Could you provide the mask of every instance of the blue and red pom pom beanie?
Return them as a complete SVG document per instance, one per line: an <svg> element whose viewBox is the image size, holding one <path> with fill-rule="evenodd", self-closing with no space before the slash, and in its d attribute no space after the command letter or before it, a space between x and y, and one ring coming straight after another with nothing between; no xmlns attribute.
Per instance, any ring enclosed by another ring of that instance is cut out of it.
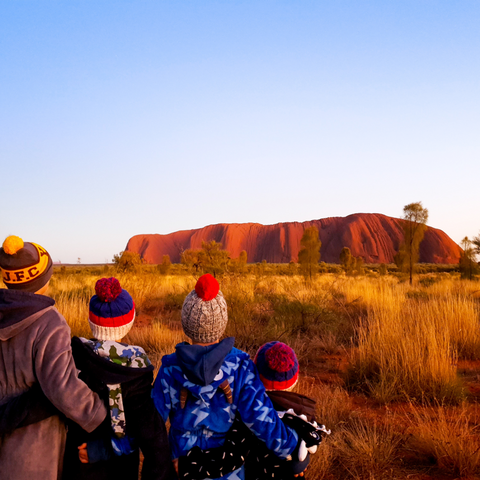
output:
<svg viewBox="0 0 480 480"><path fill-rule="evenodd" d="M294 386L298 380L299 368L298 360L292 348L282 342L274 341L265 344L261 346L256 355L254 360L260 375L260 377L267 390L286 390Z"/></svg>
<svg viewBox="0 0 480 480"><path fill-rule="evenodd" d="M94 337L99 340L117 340L122 338L126 335L133 325L135 314L135 305L131 296L126 290L122 289L118 280L113 278L103 278L97 281L95 287L96 294L91 298L89 306L89 323Z"/></svg>

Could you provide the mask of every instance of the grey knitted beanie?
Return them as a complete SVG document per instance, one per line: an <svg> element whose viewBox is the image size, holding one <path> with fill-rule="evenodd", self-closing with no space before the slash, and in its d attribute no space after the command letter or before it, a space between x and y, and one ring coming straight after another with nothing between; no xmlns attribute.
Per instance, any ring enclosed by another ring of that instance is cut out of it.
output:
<svg viewBox="0 0 480 480"><path fill-rule="evenodd" d="M204 343L210 343L215 342L220 339L224 332L228 321L227 308L226 302L221 291L217 280L208 273L199 278L195 287L187 296L183 304L181 317L183 330L187 336L195 342Z"/></svg>

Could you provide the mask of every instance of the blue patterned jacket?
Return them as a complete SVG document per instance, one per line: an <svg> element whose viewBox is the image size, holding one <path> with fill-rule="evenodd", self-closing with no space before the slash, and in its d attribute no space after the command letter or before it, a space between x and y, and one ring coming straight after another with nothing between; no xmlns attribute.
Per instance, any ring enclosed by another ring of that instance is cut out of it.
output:
<svg viewBox="0 0 480 480"><path fill-rule="evenodd" d="M156 378L152 394L154 404L165 421L170 417L170 443L173 459L184 455L194 446L206 449L223 445L226 434L232 425L237 411L248 428L258 437L265 442L268 449L274 452L278 457L284 458L292 453L298 442L297 434L282 423L266 393L255 366L246 352L233 348L234 338L230 337L217 344L207 347L185 344L178 344L175 353L162 357L162 365ZM244 467L221 477L230 480L244 479ZM232 392L232 403L228 402L227 397L219 387L227 379ZM185 406L181 408L181 394L182 388L188 390Z"/></svg>

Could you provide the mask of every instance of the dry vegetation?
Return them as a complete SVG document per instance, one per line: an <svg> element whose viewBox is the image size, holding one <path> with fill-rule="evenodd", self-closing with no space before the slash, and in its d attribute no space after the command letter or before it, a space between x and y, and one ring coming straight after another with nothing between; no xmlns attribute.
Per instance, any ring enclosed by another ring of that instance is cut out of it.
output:
<svg viewBox="0 0 480 480"><path fill-rule="evenodd" d="M480 288L478 283L459 279L455 274L443 273L422 275L412 287L395 276L372 273L368 276L356 277L327 273L307 282L299 275L266 275L261 272L231 275L220 278L221 287L229 306L229 324L227 334L236 336L236 346L252 354L266 341L281 340L291 345L299 356L303 377L298 387L299 391L315 398L318 403L318 419L332 429L332 434L315 455L307 477L314 479L443 478L476 478L480 473L480 439L476 398L480 368ZM54 275L50 294L56 299L58 308L66 317L75 335L88 335L88 302L98 278L115 274L136 301L139 326L133 329L126 340L144 346L158 366L162 355L173 350L176 343L184 339L180 322L182 300L195 284L196 277L192 275L161 275L153 269L127 274L106 267L102 269L65 270Z"/></svg>

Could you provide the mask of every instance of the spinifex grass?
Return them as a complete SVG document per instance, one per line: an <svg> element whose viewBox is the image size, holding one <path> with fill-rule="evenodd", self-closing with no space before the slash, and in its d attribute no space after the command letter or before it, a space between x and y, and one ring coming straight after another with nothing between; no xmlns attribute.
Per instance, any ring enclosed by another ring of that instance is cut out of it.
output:
<svg viewBox="0 0 480 480"><path fill-rule="evenodd" d="M480 473L480 439L478 423L478 412L474 413L465 404L459 407L447 409L441 406L428 410L420 410L414 406L411 407L408 416L409 431L410 435L408 445L417 454L435 460L439 469L444 473L453 474L462 478L471 478L475 475Z"/></svg>
<svg viewBox="0 0 480 480"><path fill-rule="evenodd" d="M335 463L345 472L342 478L349 477L356 479L373 478L385 478L391 471L400 453L400 447L404 439L403 435L395 430L391 424L383 424L373 420L358 417L352 419L346 424L339 428L332 439L332 448Z"/></svg>
<svg viewBox="0 0 480 480"><path fill-rule="evenodd" d="M465 396L463 388L457 377L456 368L457 354L453 344L448 326L439 327L435 309L424 308L416 302L405 302L403 306L397 310L386 310L375 306L370 309L368 317L357 329L358 347L353 354L347 376L347 383L352 386L357 386L382 402L413 399L430 402L437 401L451 403L457 403L463 400Z"/></svg>

